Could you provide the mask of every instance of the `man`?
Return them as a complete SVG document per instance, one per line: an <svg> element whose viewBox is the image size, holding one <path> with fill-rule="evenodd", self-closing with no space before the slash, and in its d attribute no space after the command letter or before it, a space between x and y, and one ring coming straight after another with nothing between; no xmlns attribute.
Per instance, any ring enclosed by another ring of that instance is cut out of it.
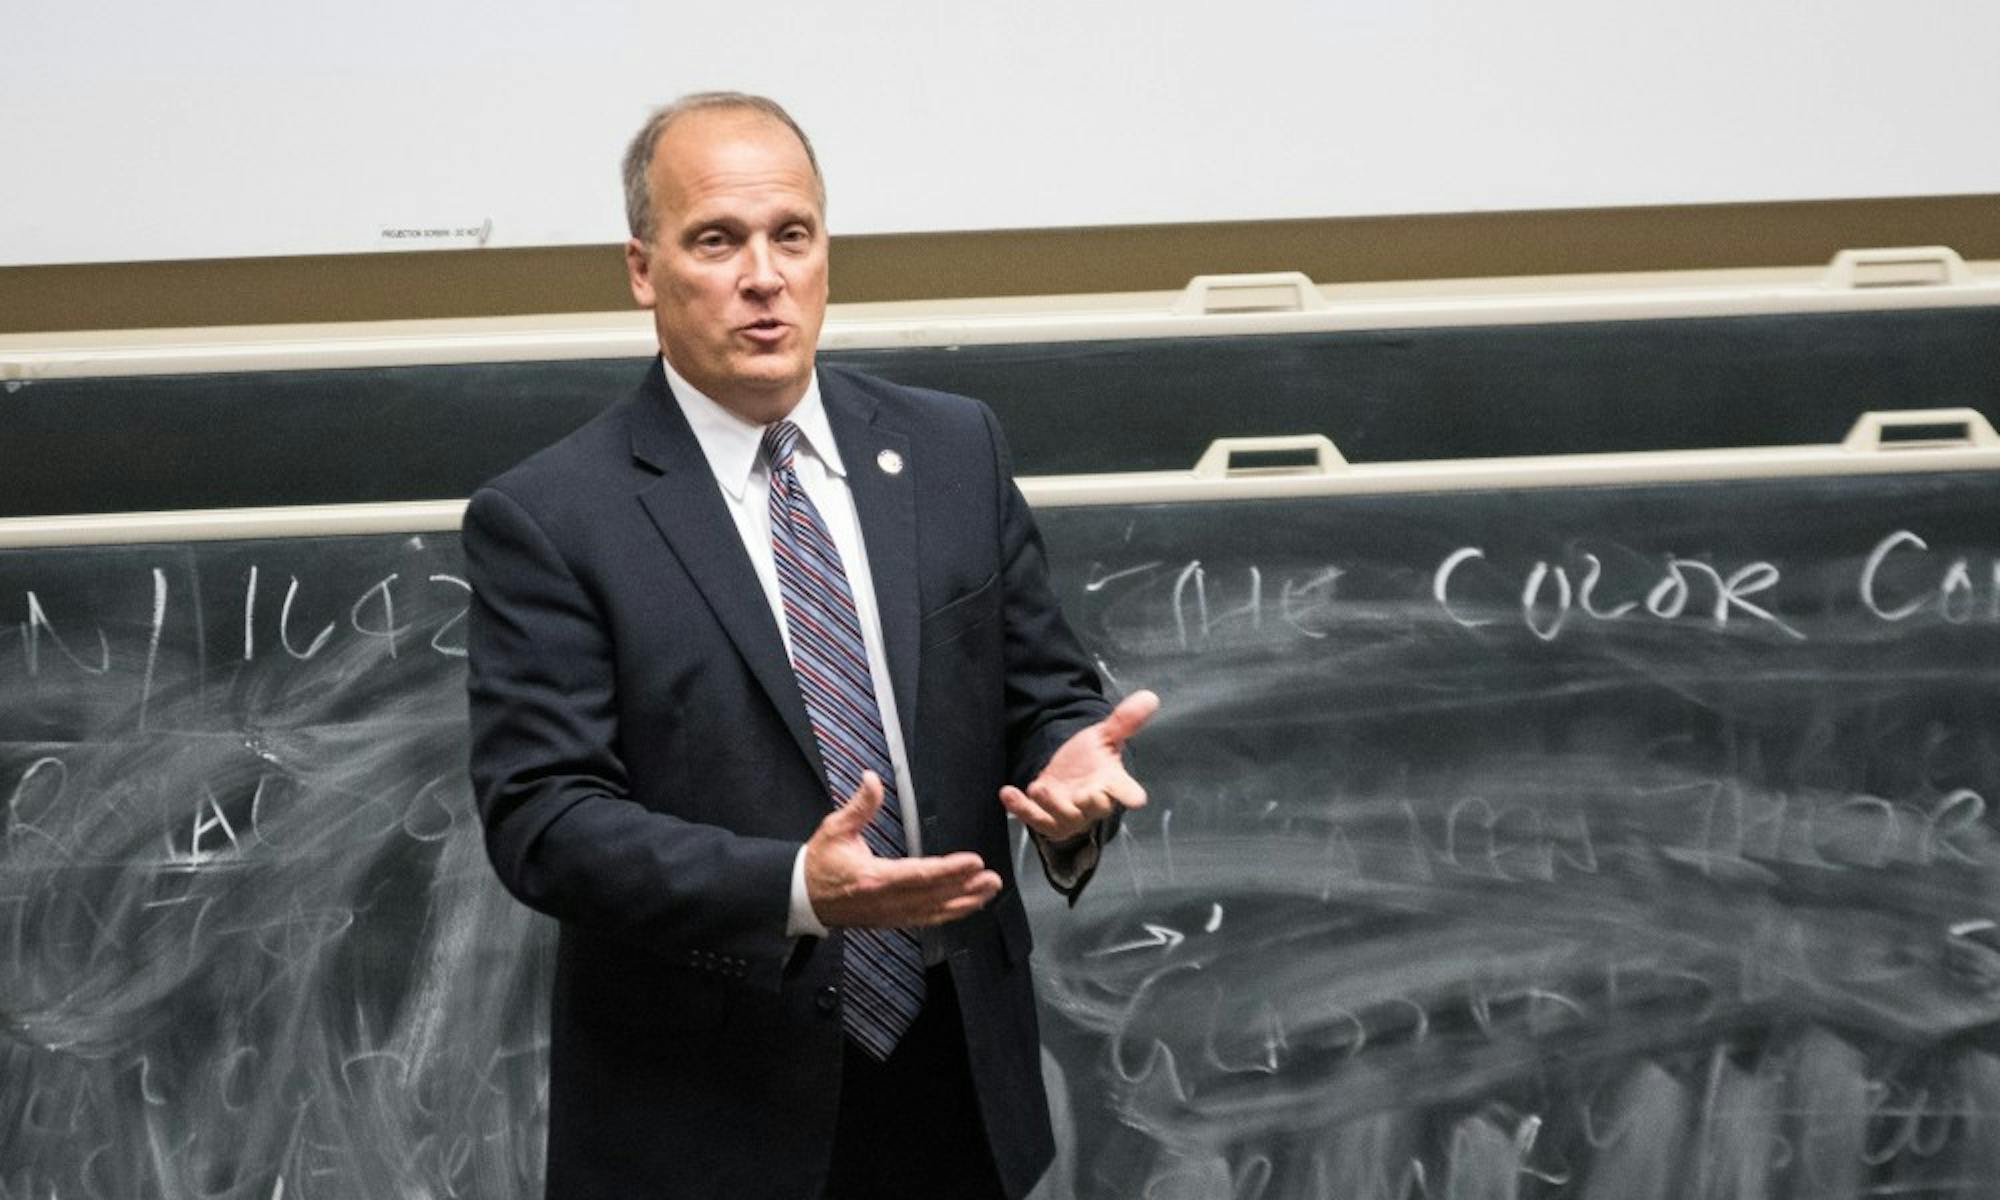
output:
<svg viewBox="0 0 2000 1200"><path fill-rule="evenodd" d="M474 783L494 867L514 896L562 921L552 1019L548 1196L569 1200L651 1197L1020 1197L1052 1156L1029 969L1030 932L1009 866L1007 812L1033 832L1051 880L1075 899L1120 811L1145 800L1121 764L1121 747L1158 705L1139 692L1111 710L1047 583L1041 546L990 412L973 402L814 364L828 280L823 184L806 138L775 103L737 94L703 94L670 105L640 132L627 159L629 284L653 314L663 356L634 394L474 495L463 530L473 594L470 651Z"/></svg>

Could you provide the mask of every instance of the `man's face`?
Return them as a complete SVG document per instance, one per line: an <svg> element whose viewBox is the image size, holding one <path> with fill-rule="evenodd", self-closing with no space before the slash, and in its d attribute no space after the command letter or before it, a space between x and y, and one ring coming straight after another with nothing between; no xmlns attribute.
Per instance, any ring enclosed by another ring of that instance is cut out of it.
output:
<svg viewBox="0 0 2000 1200"><path fill-rule="evenodd" d="M700 110L675 119L657 141L649 174L654 221L651 244L632 239L625 248L629 280L637 304L653 309L661 348L674 368L695 387L741 417L763 425L788 414L807 388L828 295L827 238L817 180L801 143L783 124L752 110Z"/></svg>

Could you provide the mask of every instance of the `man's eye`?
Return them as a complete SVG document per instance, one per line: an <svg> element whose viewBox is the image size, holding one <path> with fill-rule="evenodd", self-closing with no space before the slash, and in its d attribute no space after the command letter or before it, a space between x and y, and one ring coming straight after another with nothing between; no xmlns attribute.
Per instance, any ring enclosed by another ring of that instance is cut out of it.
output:
<svg viewBox="0 0 2000 1200"><path fill-rule="evenodd" d="M802 226L791 226L781 232L780 239L787 244L803 244L811 241L811 235L809 230Z"/></svg>
<svg viewBox="0 0 2000 1200"><path fill-rule="evenodd" d="M724 249L729 245L729 239L719 231L710 231L696 237L695 244L697 248L706 251L712 251Z"/></svg>

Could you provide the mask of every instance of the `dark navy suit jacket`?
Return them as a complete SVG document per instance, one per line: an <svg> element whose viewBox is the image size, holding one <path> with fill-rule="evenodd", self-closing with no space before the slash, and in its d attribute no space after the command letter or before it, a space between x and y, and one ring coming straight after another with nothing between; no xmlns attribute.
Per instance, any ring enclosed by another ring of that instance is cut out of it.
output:
<svg viewBox="0 0 2000 1200"><path fill-rule="evenodd" d="M471 770L493 867L515 897L561 921L552 1018L548 1195L561 1200L816 1196L829 1160L843 1060L838 987L841 940L785 936L793 859L831 804L811 730L772 612L708 466L656 363L638 392L479 490L467 509L463 539L473 593L470 627ZM994 1155L1010 1194L1028 1191L1052 1155L1029 965L1030 933L1012 867L1000 785L1028 782L1069 735L1107 713L1096 676L1057 608L1030 513L1013 482L998 425L982 404L821 366L821 395L844 462L870 562L927 854L971 849L1002 874L1005 888L988 908L942 931ZM900 474L877 468L881 450L902 456ZM901 1136L923 1137L921 1112Z"/></svg>

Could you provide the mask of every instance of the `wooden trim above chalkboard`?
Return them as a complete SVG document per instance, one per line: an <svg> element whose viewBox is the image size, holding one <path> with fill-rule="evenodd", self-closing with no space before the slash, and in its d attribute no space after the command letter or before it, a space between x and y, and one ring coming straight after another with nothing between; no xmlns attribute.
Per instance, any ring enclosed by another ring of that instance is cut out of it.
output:
<svg viewBox="0 0 2000 1200"><path fill-rule="evenodd" d="M844 303L831 305L819 345L823 352L1223 337L1393 329L1402 330L2000 306L2000 261L1968 263L1948 246L1847 248L1827 263L1798 267L1322 284L1297 271L1196 276L1180 290ZM656 353L657 340L646 312L620 311L361 322L0 334L0 385L67 379L601 359L643 359Z"/></svg>
<svg viewBox="0 0 2000 1200"><path fill-rule="evenodd" d="M1824 262L1840 249L1859 246L1949 245L1967 259L2000 258L2000 194L1970 196L1345 218L1336 219L841 237L834 240L834 300L838 303L1167 290L1199 274L1296 270L1322 283L1757 267ZM566 247L0 268L0 333L362 321L604 311L629 307L618 246Z"/></svg>

